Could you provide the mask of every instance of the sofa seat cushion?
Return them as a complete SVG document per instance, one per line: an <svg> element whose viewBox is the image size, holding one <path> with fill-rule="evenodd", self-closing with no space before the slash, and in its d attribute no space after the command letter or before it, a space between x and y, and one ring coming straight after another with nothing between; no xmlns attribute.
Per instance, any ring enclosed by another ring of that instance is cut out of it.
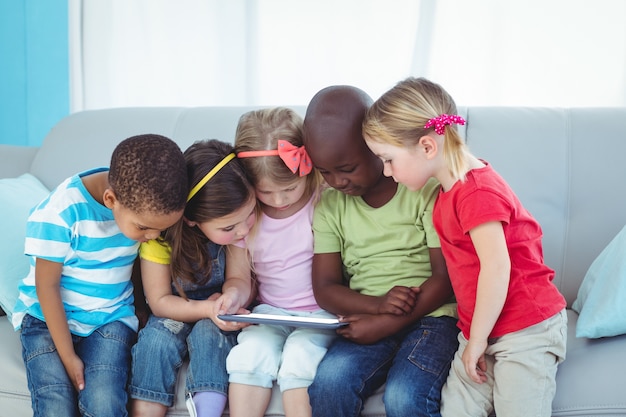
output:
<svg viewBox="0 0 626 417"><path fill-rule="evenodd" d="M567 358L558 366L556 395L553 404L553 417L593 416L626 416L626 397L624 389L624 377L626 370L625 354L626 350L626 335L599 339L578 338L575 333L578 315L574 310L568 310Z"/></svg>
<svg viewBox="0 0 626 417"><path fill-rule="evenodd" d="M0 401L2 405L2 409L0 409L0 415L4 416L19 417L32 417L30 393L28 389L24 364L21 355L21 344L18 332L15 332L11 324L6 317L0 317L0 360L2 363L2 370L0 374Z"/></svg>

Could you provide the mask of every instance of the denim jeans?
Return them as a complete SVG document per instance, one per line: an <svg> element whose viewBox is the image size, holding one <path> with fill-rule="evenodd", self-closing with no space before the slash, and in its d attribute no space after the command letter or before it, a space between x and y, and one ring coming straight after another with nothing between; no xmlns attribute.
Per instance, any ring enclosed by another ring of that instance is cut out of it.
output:
<svg viewBox="0 0 626 417"><path fill-rule="evenodd" d="M317 373L313 383L309 388L309 394L314 417L359 417L365 400L371 395L386 381L385 393L383 399L387 417L428 416L440 416L441 389L448 375L452 358L458 346L456 319L449 317L424 317L424 318L395 335L370 345L360 345L342 338L337 338L318 367Z"/></svg>
<svg viewBox="0 0 626 417"><path fill-rule="evenodd" d="M108 417L127 417L127 394L126 389L129 373L131 347L136 339L136 332L121 322L115 322L104 325L87 337L72 336L75 351L84 363L85 388L79 392L75 390L54 345L46 323L27 314L22 322L21 338L29 388L31 395L34 417L62 416L67 417L89 416Z"/></svg>
<svg viewBox="0 0 626 417"><path fill-rule="evenodd" d="M187 374L186 388L188 393L211 391L227 394L228 386L228 375L226 371L226 357L236 342L237 332L223 332L209 319L204 319L194 323L187 323L151 316L146 325L139 333L138 343L132 348L132 370L129 390L131 398L160 403L169 407L173 405L175 394L175 386L178 372L185 358L189 355L190 362Z"/></svg>

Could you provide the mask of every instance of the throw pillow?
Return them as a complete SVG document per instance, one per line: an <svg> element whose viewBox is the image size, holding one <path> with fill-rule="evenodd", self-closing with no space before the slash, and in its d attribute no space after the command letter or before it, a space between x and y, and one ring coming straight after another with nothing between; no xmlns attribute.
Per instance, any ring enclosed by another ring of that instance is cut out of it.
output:
<svg viewBox="0 0 626 417"><path fill-rule="evenodd" d="M42 200L49 194L49 190L34 176L28 173L16 178L0 179L0 229L2 233L0 240L0 306L7 314L9 321L11 321L11 313L17 299L19 281L27 275L29 268L29 259L24 254L24 245L26 230L26 224L30 209Z"/></svg>
<svg viewBox="0 0 626 417"><path fill-rule="evenodd" d="M579 313L576 329L576 337L598 338L614 336L626 333L626 226L621 231L603 250L594 261L587 272L579 289L578 296L571 307Z"/></svg>

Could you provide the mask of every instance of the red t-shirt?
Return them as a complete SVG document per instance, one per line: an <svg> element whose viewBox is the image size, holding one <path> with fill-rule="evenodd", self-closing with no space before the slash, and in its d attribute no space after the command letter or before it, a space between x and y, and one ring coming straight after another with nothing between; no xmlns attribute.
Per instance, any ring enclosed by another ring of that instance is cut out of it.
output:
<svg viewBox="0 0 626 417"><path fill-rule="evenodd" d="M543 263L542 232L540 225L522 205L507 183L488 163L485 168L470 170L464 182L456 182L451 190L439 194L434 206L433 221L440 238L442 251L446 261L451 281L458 304L459 326L465 337L469 338L471 321L474 311L480 263L469 234L470 230L486 222L497 221L502 223L511 261L511 274L507 297L502 311L489 337L498 337L534 325L556 314L566 306L566 301L552 282L554 271Z"/></svg>

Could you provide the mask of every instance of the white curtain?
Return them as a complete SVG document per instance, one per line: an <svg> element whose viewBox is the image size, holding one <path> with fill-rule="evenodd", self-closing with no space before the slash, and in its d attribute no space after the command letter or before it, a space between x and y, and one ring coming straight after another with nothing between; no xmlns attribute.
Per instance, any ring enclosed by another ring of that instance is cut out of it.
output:
<svg viewBox="0 0 626 417"><path fill-rule="evenodd" d="M442 84L461 105L596 106L626 106L626 1L616 0L372 0L70 0L70 36L72 111L111 107L144 106L253 105L306 104L317 90L332 84L351 84L362 88L375 98L406 76L424 76Z"/></svg>

